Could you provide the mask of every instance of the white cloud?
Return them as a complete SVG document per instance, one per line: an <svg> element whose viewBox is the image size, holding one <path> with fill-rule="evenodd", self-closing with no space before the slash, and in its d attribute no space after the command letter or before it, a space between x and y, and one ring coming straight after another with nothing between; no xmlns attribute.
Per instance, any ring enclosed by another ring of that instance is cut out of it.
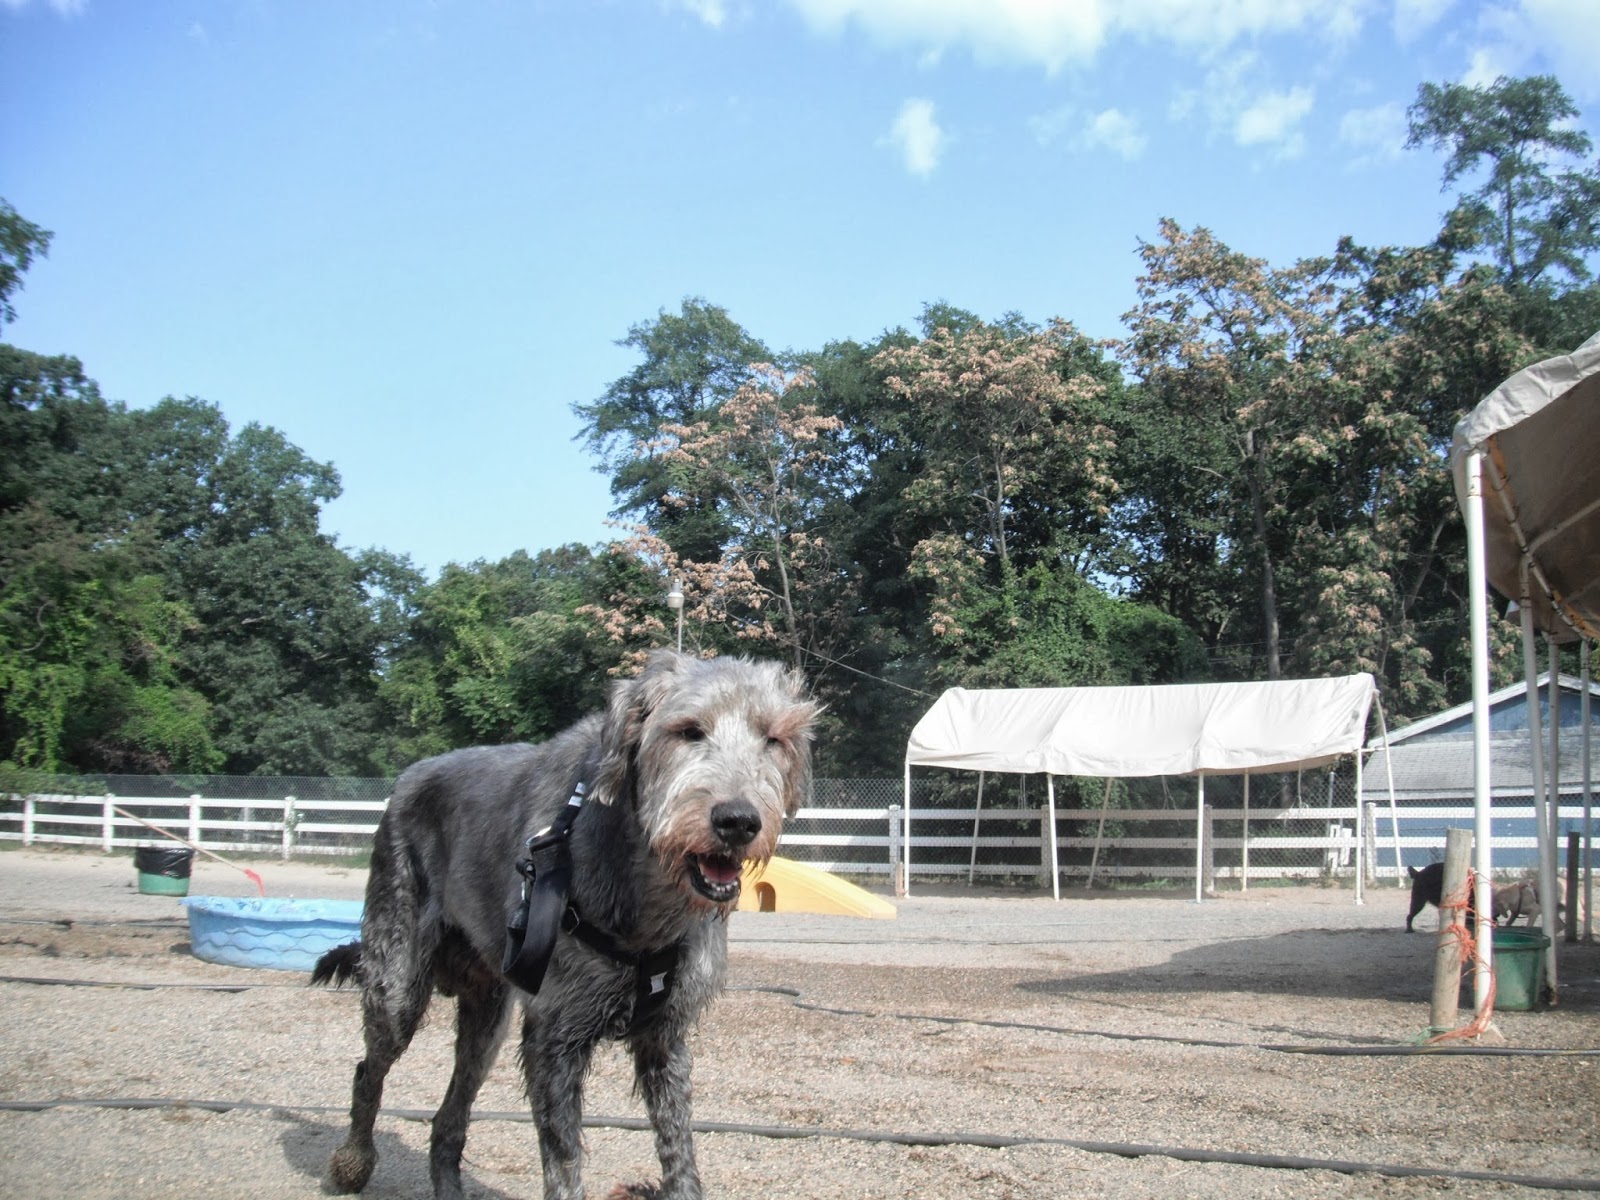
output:
<svg viewBox="0 0 1600 1200"><path fill-rule="evenodd" d="M1500 74L1515 75L1534 71L1554 73L1575 99L1600 101L1600 56L1594 55L1592 31L1597 13L1594 0L1503 0L1485 5L1479 15L1477 34L1481 41L1462 83L1489 84Z"/></svg>
<svg viewBox="0 0 1600 1200"><path fill-rule="evenodd" d="M1137 118L1124 114L1114 107L1103 111L1091 117L1086 128L1079 136L1077 143L1085 148L1105 147L1128 162L1141 156L1147 144L1147 139L1140 129Z"/></svg>
<svg viewBox="0 0 1600 1200"><path fill-rule="evenodd" d="M1454 6L1456 0L1396 0L1393 25L1397 40L1404 44L1409 44L1438 23L1449 9Z"/></svg>
<svg viewBox="0 0 1600 1200"><path fill-rule="evenodd" d="M1406 106L1396 101L1375 107L1349 110L1341 119L1338 136L1340 143L1357 151L1351 166L1364 167L1399 159L1404 151L1409 129Z"/></svg>
<svg viewBox="0 0 1600 1200"><path fill-rule="evenodd" d="M1063 138L1067 138L1069 147L1077 152L1107 149L1129 161L1141 157L1148 143L1137 117L1128 115L1115 108L1085 115L1070 104L1030 118L1028 124L1039 146L1046 147Z"/></svg>
<svg viewBox="0 0 1600 1200"><path fill-rule="evenodd" d="M1295 157L1304 151L1304 138L1298 127L1314 105L1314 92L1309 88L1297 85L1286 92L1266 92L1237 115L1233 128L1235 142L1243 146L1275 146L1280 157Z"/></svg>
<svg viewBox="0 0 1600 1200"><path fill-rule="evenodd" d="M905 101L892 124L889 140L899 151L907 170L920 177L927 178L938 166L947 138L935 119L933 102L925 99L912 98Z"/></svg>
<svg viewBox="0 0 1600 1200"><path fill-rule="evenodd" d="M687 11L712 28L719 28L726 22L728 14L726 3L722 0L674 0L675 5Z"/></svg>
<svg viewBox="0 0 1600 1200"><path fill-rule="evenodd" d="M787 0L815 29L833 34L854 25L882 44L925 51L965 46L978 60L1033 63L1053 72L1069 64L1089 62L1107 42L1122 37L1214 51L1242 41L1272 34L1301 33L1345 42L1358 33L1377 0L1031 0Z"/></svg>

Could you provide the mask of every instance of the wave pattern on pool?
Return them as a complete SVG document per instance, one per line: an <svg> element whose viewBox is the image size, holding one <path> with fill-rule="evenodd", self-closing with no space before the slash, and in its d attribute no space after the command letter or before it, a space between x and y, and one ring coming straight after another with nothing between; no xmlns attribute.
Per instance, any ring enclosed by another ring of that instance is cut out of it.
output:
<svg viewBox="0 0 1600 1200"><path fill-rule="evenodd" d="M287 898L223 897L187 897L180 902L187 908L193 954L204 961L227 965L308 972L325 951L359 938L363 903L355 900L300 900Z"/></svg>

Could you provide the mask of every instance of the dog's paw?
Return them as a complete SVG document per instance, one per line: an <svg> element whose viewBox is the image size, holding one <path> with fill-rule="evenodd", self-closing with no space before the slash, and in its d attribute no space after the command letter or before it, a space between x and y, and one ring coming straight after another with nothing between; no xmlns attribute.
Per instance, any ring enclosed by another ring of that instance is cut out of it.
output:
<svg viewBox="0 0 1600 1200"><path fill-rule="evenodd" d="M607 1195L607 1200L660 1200L662 1193L658 1184L646 1182L629 1184L619 1184Z"/></svg>

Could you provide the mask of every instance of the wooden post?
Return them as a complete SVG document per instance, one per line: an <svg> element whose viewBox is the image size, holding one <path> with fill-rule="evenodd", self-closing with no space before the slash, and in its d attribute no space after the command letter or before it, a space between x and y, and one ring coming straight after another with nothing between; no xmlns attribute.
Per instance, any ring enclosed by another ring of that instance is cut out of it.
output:
<svg viewBox="0 0 1600 1200"><path fill-rule="evenodd" d="M1459 901L1467 896L1467 880L1472 851L1472 834L1469 830L1451 828L1446 831L1446 846L1435 963L1435 973L1430 1014L1430 1026L1435 1031L1447 1031L1456 1028L1462 970L1460 942L1451 927L1458 919L1464 923L1464 914L1446 907L1449 901ZM1480 914L1481 920L1489 914Z"/></svg>
<svg viewBox="0 0 1600 1200"><path fill-rule="evenodd" d="M113 851L114 828L114 797L108 793L103 797L102 814L102 845L103 853L109 854Z"/></svg>
<svg viewBox="0 0 1600 1200"><path fill-rule="evenodd" d="M1575 830L1569 830L1567 848L1565 903L1567 913L1565 939L1566 943L1576 943L1579 939L1579 911L1578 902L1579 890L1578 885L1581 872L1581 834Z"/></svg>
<svg viewBox="0 0 1600 1200"><path fill-rule="evenodd" d="M191 794L189 798L188 821L189 841L197 846L202 843L200 822L202 798L199 794Z"/></svg>
<svg viewBox="0 0 1600 1200"><path fill-rule="evenodd" d="M894 894L897 898L906 896L905 874L901 843L902 833L902 806L890 806L888 811L889 831L889 859Z"/></svg>
<svg viewBox="0 0 1600 1200"><path fill-rule="evenodd" d="M282 834L282 859L287 862L290 858L295 839L295 826L296 822L295 797L291 795L285 798L283 811Z"/></svg>
<svg viewBox="0 0 1600 1200"><path fill-rule="evenodd" d="M24 797L23 846L33 846L36 837L35 828L36 812L34 795L30 793Z"/></svg>

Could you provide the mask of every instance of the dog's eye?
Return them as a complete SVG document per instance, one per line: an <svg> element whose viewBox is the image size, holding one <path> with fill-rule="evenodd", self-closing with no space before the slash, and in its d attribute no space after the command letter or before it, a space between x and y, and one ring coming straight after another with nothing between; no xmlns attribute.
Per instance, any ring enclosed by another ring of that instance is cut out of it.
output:
<svg viewBox="0 0 1600 1200"><path fill-rule="evenodd" d="M776 736L768 736L766 739L766 745L768 749L777 750L784 749L786 746L784 739Z"/></svg>
<svg viewBox="0 0 1600 1200"><path fill-rule="evenodd" d="M688 742L699 742L704 740L706 735L704 730L699 726L694 724L690 724L677 729L677 736L682 740Z"/></svg>

